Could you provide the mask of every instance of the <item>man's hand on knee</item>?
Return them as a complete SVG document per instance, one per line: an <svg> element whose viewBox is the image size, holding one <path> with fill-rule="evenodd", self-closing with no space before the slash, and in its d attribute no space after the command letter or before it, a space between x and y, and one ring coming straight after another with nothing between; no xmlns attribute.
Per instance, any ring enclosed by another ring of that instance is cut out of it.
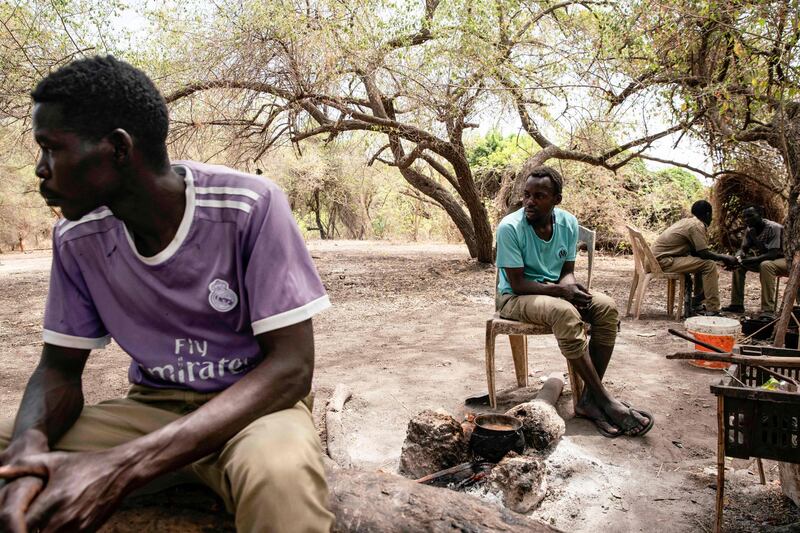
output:
<svg viewBox="0 0 800 533"><path fill-rule="evenodd" d="M584 286L578 283L573 284L567 284L561 285L562 289L562 298L572 304L577 308L581 309L586 307L592 302L592 296Z"/></svg>
<svg viewBox="0 0 800 533"><path fill-rule="evenodd" d="M36 497L41 491L44 485L43 479L36 477L25 477L9 482L0 481L0 531L11 533L23 533L27 531L25 514Z"/></svg>
<svg viewBox="0 0 800 533"><path fill-rule="evenodd" d="M113 450L102 452L78 453L51 452L26 456L0 467L0 478L10 481L6 489L16 488L11 496L15 499L16 507L8 519L16 524L17 529L9 529L15 533L36 529L47 531L74 531L95 530L109 517L127 491L126 476L121 475L122 465L115 459ZM24 512L23 528L19 528L19 512ZM39 481L38 488L32 480Z"/></svg>
<svg viewBox="0 0 800 533"><path fill-rule="evenodd" d="M25 515L30 505L43 488L44 482L40 477L28 476L6 481L0 479L0 532L22 533L26 531ZM40 432L34 431L28 431L20 435L10 443L9 447L0 454L0 467L12 467L20 460L29 455L46 452L48 449L46 437Z"/></svg>

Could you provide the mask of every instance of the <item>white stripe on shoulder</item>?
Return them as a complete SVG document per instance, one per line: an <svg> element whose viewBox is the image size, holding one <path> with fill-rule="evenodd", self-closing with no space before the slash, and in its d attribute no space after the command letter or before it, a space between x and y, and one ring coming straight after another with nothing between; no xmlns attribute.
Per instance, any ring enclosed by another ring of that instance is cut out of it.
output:
<svg viewBox="0 0 800 533"><path fill-rule="evenodd" d="M243 202L228 200L214 200L196 199L196 206L201 207L228 208L238 209L248 213L252 210L249 204Z"/></svg>
<svg viewBox="0 0 800 533"><path fill-rule="evenodd" d="M328 295L324 295L299 307L268 317L252 322L251 326L255 335L296 324L312 317L316 314L329 308L331 305Z"/></svg>
<svg viewBox="0 0 800 533"><path fill-rule="evenodd" d="M260 199L260 195L254 191L246 188L232 187L210 186L208 187L196 187L195 190L197 194L218 194L227 195L244 196L256 200Z"/></svg>
<svg viewBox="0 0 800 533"><path fill-rule="evenodd" d="M59 237L63 236L66 232L75 227L79 225L84 223L102 219L113 215L112 211L108 209L104 209L100 211L95 213L89 214L76 221L69 222L61 226L58 233Z"/></svg>
<svg viewBox="0 0 800 533"><path fill-rule="evenodd" d="M43 329L43 342L50 344L69 348L86 349L101 349L110 343L110 335L98 338L89 338L69 335L57 332L51 330Z"/></svg>

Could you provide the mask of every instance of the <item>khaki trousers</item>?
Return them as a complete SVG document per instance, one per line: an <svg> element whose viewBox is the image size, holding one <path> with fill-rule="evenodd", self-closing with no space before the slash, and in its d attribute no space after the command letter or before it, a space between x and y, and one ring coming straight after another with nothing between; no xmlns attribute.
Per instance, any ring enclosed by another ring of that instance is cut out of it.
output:
<svg viewBox="0 0 800 533"><path fill-rule="evenodd" d="M298 402L294 407L260 417L231 438L219 451L184 468L182 472L210 487L222 498L229 512L234 512L237 532L326 532L331 529L333 517L328 508L328 491L324 474L319 438L309 410L304 403ZM152 432L196 409L216 395L169 389L156 389L134 385L126 397L102 402L96 405L85 406L79 418L55 446L55 450L71 452L96 451L111 448ZM0 451L8 446L13 428L13 420L0 421Z"/></svg>
<svg viewBox="0 0 800 533"><path fill-rule="evenodd" d="M578 359L587 351L588 345L584 322L591 324L592 342L602 346L614 346L617 332L618 312L613 299L599 292L591 291L593 301L587 308L579 310L565 299L542 295L523 295L503 294L497 299L501 317L518 321L547 326L551 328L561 351L566 359Z"/></svg>
<svg viewBox="0 0 800 533"><path fill-rule="evenodd" d="M743 305L744 301L744 292L746 271L759 272L760 276L761 294L761 312L771 314L775 312L776 306L776 298L775 293L777 276L788 276L788 266L785 258L768 261L764 261L754 268L748 268L740 267L733 271L731 305Z"/></svg>
<svg viewBox="0 0 800 533"><path fill-rule="evenodd" d="M719 311L720 305L718 275L718 269L716 263L712 260L705 260L697 257L687 256L680 257L663 257L658 260L659 264L664 272L673 273L700 273L702 281L702 290L704 297L702 302L707 311ZM695 294L700 293L696 289Z"/></svg>

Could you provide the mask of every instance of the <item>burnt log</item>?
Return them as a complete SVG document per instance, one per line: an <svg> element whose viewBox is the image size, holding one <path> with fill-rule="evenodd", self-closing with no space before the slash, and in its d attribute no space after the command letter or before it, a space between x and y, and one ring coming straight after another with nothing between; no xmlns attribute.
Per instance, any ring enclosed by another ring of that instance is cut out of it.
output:
<svg viewBox="0 0 800 533"><path fill-rule="evenodd" d="M559 531L548 525L487 502L467 494L421 484L396 475L347 469L328 470L331 508L336 517L333 532L343 533L377 531L408 531L451 532L455 531L484 532L495 531L529 533Z"/></svg>
<svg viewBox="0 0 800 533"><path fill-rule="evenodd" d="M328 454L339 466L346 467L351 467L351 458L347 448L347 441L346 441L342 418L345 404L352 394L351 390L343 384L338 384L335 388L333 393L327 405L325 420L326 425L327 447Z"/></svg>

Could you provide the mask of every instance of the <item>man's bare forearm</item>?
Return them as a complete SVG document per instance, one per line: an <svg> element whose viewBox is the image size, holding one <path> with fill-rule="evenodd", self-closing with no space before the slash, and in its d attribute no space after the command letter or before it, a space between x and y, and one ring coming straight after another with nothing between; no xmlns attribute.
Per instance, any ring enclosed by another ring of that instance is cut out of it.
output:
<svg viewBox="0 0 800 533"><path fill-rule="evenodd" d="M516 295L543 295L555 297L563 297L563 286L558 283L546 283L538 282L527 279L524 279L512 284L512 289Z"/></svg>
<svg viewBox="0 0 800 533"><path fill-rule="evenodd" d="M562 277L558 280L558 284L563 285L577 284L577 281L573 272L562 273Z"/></svg>
<svg viewBox="0 0 800 533"><path fill-rule="evenodd" d="M61 348L45 345L40 362L28 382L16 418L11 442L24 438L37 451L47 450L74 424L82 411L84 400L81 381L81 377L88 351Z"/></svg>
<svg viewBox="0 0 800 533"><path fill-rule="evenodd" d="M291 340L281 343L274 348L279 355L269 353L264 361L239 381L193 412L149 434L113 449L111 453L118 463L122 480L131 490L162 474L177 469L218 450L231 438L254 420L266 414L291 407L309 393L313 371L313 339L309 320L308 347L301 339L292 347Z"/></svg>
<svg viewBox="0 0 800 533"><path fill-rule="evenodd" d="M766 261L772 261L782 257L782 250L772 249L763 254L752 256L746 256L741 258L741 264L748 268L755 268L762 263Z"/></svg>
<svg viewBox="0 0 800 533"><path fill-rule="evenodd" d="M716 261L725 262L730 260L731 256L723 254L719 254L707 249L696 252L696 256L702 259Z"/></svg>
<svg viewBox="0 0 800 533"><path fill-rule="evenodd" d="M776 249L771 249L766 251L766 253L753 257L752 260L759 263L766 261L772 261L783 257L782 250Z"/></svg>

